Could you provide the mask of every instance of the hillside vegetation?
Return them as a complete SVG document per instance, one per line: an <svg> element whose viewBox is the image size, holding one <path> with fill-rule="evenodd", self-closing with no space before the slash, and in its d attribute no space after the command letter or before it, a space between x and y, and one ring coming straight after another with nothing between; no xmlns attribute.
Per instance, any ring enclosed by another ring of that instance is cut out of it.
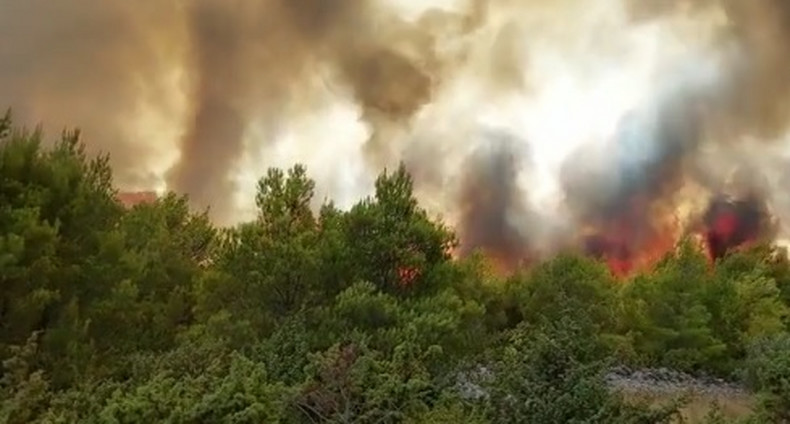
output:
<svg viewBox="0 0 790 424"><path fill-rule="evenodd" d="M743 382L758 396L754 412L744 422L777 423L790 421L790 262L769 245L730 254L713 266L692 243L683 243L651 271L623 281L613 277L605 265L581 256L563 255L507 278L497 277L480 254L457 261L448 254L457 242L451 229L429 217L413 198L411 178L403 167L378 176L374 195L344 212L327 203L315 214L310 207L314 186L304 167L270 170L260 180L256 196L258 219L230 229L215 228L205 214L190 213L186 198L171 194L127 210L117 201L107 157L87 157L76 133L66 133L57 143L43 143L39 133L16 128L8 116L0 122L0 290L0 422L9 423L595 423L661 423L674 421L684 399L648 403L609 387L605 376L612 367L661 368ZM706 420L718 424L726 419L714 411Z"/></svg>

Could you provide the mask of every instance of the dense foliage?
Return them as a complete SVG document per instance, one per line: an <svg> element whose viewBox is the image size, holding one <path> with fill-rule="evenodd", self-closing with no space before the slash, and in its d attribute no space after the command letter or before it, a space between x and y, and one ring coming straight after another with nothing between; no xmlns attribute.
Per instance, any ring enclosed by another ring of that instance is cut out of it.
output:
<svg viewBox="0 0 790 424"><path fill-rule="evenodd" d="M624 282L615 279L602 263L567 254L503 280L492 273L482 255L456 261L450 254L457 240L451 230L427 215L413 197L411 178L402 166L377 178L374 195L345 212L327 203L316 214L312 208L314 184L303 167L270 170L260 181L256 198L258 219L230 229L215 228L204 213L191 213L185 198L173 194L126 210L116 200L107 157L87 158L77 133L66 133L55 144L43 144L41 134L14 127L8 115L0 121L0 355L0 423L276 423L663 423L674 419L674 404L661 407L634 404L605 386L604 374L610 365L658 366L744 379L761 395L754 422L781 422L790 418L790 335L787 330L790 301L790 266L785 255L765 245L729 255L713 268L702 253L686 242L655 269Z"/></svg>

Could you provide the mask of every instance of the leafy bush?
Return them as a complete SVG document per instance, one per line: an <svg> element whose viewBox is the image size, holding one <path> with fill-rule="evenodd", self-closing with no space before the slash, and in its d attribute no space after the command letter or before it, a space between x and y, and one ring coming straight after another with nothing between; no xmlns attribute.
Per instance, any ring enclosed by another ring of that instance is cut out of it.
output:
<svg viewBox="0 0 790 424"><path fill-rule="evenodd" d="M712 271L703 253L687 242L655 268L624 282L613 277L604 264L589 258L564 254L505 279L493 273L481 256L453 259L456 235L417 204L411 178L403 165L378 177L373 195L343 212L329 202L313 213L314 183L303 166L269 170L258 183L256 219L231 228L215 228L204 212L191 212L187 198L169 193L153 203L126 209L116 200L107 157L87 158L77 132L69 132L47 149L40 133L14 128L8 115L0 121L0 372L0 423L272 422L291 423L447 423L663 423L675 417L676 405L657 408L628 403L604 383L604 372L617 361L726 375L743 373L762 400L756 422L789 420L790 379L788 313L790 298L790 262L775 249L761 246L723 258Z"/></svg>

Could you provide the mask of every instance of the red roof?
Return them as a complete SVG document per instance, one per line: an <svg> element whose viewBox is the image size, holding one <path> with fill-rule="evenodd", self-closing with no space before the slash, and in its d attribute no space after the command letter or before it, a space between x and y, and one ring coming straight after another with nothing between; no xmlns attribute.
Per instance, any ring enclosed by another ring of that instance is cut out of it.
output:
<svg viewBox="0 0 790 424"><path fill-rule="evenodd" d="M156 201L158 197L156 192L146 191L144 192L122 192L117 195L118 200L124 205L124 207L130 208L138 204L145 203L151 203Z"/></svg>

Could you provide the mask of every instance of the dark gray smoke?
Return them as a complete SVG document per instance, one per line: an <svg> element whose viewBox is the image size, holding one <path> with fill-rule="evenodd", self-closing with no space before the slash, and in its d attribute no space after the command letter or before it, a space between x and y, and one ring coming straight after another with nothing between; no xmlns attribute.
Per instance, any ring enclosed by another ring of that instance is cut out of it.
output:
<svg viewBox="0 0 790 424"><path fill-rule="evenodd" d="M538 220L527 204L525 193L518 183L519 173L530 165L527 159L529 153L524 151L524 143L520 143L506 134L495 134L487 134L486 141L468 157L464 166L464 175L461 183L460 202L461 225L458 229L461 240L460 254L464 255L478 249L499 261L501 265L511 267L529 259L533 252L529 233Z"/></svg>

